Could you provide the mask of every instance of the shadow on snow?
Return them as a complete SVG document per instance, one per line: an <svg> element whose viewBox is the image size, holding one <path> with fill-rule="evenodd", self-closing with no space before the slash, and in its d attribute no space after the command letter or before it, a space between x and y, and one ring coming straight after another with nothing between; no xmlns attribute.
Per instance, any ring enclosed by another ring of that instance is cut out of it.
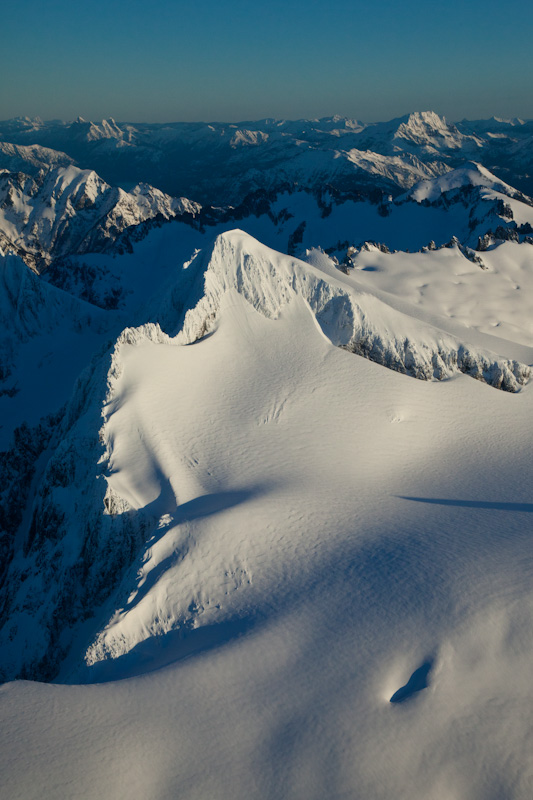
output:
<svg viewBox="0 0 533 800"><path fill-rule="evenodd" d="M424 498L418 497L396 496L401 499L422 503L446 506L482 509L504 511L533 513L533 504L527 503L488 501L462 500L458 499Z"/></svg>

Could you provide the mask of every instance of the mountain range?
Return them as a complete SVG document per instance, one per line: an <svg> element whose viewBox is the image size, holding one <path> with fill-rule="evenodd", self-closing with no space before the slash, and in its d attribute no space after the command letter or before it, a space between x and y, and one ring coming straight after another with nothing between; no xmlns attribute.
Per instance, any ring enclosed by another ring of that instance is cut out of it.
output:
<svg viewBox="0 0 533 800"><path fill-rule="evenodd" d="M530 550L533 332L533 209L530 156L533 122L520 119L448 122L432 112L419 112L385 123L366 124L338 117L319 120L160 124L15 119L0 123L0 434L2 453L0 472L0 781L8 798L325 798L525 800L531 796L532 603Z"/></svg>
<svg viewBox="0 0 533 800"><path fill-rule="evenodd" d="M73 163L83 169L93 169L108 183L128 189L140 182L148 183L173 196L185 196L203 204L238 205L247 194L258 190L277 191L284 182L297 183L304 188L326 183L340 190L383 189L397 195L423 178L439 175L469 159L474 159L522 191L533 193L533 164L531 156L533 121L493 119L452 124L433 112L416 112L385 123L366 124L341 117L293 121L268 119L234 124L212 123L137 124L117 123L112 119L94 123L79 118L71 123L25 118L0 122L0 166L11 170L26 159L34 171L38 162L51 163L50 148L58 165Z"/></svg>

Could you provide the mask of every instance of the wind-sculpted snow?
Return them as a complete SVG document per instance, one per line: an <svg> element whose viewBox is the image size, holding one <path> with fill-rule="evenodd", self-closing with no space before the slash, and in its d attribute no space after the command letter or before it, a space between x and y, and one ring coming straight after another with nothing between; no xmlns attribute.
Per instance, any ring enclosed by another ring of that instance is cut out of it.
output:
<svg viewBox="0 0 533 800"><path fill-rule="evenodd" d="M205 294L196 307L187 313L179 341L186 343L197 341L216 327L217 315L222 296L230 290L236 290L259 312L270 318L277 318L283 306L296 296L304 298L323 332L332 343L396 371L425 380L446 378L458 370L506 391L515 392L530 378L529 366L480 351L434 327L408 317L369 294L354 291L354 287L330 272L326 275L317 268L268 249L239 230L218 236L205 264Z"/></svg>
<svg viewBox="0 0 533 800"><path fill-rule="evenodd" d="M83 792L89 797L218 798L366 798L412 800L447 797L451 786L458 797L528 799L530 795L531 571L530 567L531 397L529 386L516 397L460 376L444 383L415 381L335 347L321 334L305 300L293 293L274 318L258 312L234 287L221 295L214 334L186 347L165 339L154 328L124 333L108 388L102 450L110 456L104 471L114 518L113 536L97 538L104 575L125 518L153 511L154 519L130 564L113 576L114 590L85 628L60 675L76 685L9 684L2 689L2 768L8 796L32 797L32 777L38 768L41 800ZM87 383L78 398L92 402ZM257 257L257 245L248 242L244 250Z"/></svg>

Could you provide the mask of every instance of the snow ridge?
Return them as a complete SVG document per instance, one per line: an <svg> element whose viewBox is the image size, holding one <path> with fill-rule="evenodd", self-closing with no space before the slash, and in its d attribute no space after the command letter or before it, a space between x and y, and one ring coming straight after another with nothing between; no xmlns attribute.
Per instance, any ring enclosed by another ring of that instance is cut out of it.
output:
<svg viewBox="0 0 533 800"><path fill-rule="evenodd" d="M433 202L438 199L444 193L467 186L477 186L512 197L516 197L522 201L527 199L511 186L498 178L481 164L470 160L462 166L430 180L424 180L414 186L406 195L419 203L426 201ZM396 202L401 202L403 197L399 197Z"/></svg>
<svg viewBox="0 0 533 800"><path fill-rule="evenodd" d="M282 307L297 295L304 298L322 331L333 344L394 370L422 380L442 380L459 371L506 391L515 392L530 379L531 370L527 365L470 347L445 332L400 313L372 295L357 293L339 277L327 276L316 267L266 248L244 232L236 230L218 236L209 255L205 259L205 293L196 306L186 314L182 331L177 338L180 343L188 344L200 339L216 327L217 316L222 296L230 290L238 291L257 311L270 318L276 318Z"/></svg>

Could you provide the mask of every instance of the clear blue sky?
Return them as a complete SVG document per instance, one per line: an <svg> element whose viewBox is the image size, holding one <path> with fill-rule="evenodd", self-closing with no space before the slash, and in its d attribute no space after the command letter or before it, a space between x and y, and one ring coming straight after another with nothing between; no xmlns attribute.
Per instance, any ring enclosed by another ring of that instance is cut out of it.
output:
<svg viewBox="0 0 533 800"><path fill-rule="evenodd" d="M522 0L450 0L446 2L330 0L326 2L225 0L8 0L2 10L2 76L0 80L0 119L21 115L71 119L79 115L92 120L110 116L120 121L177 121L210 120L233 121L268 117L302 118L339 114L368 121L389 119L414 110L434 110L451 120L497 116L533 117L533 3Z"/></svg>

